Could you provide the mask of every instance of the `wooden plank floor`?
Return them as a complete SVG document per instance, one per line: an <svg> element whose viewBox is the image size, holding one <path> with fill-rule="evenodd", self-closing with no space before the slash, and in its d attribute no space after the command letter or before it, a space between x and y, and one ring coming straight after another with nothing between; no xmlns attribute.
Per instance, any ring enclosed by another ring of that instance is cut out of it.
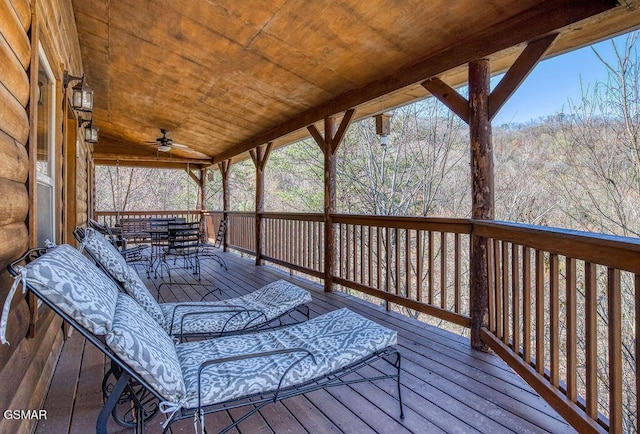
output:
<svg viewBox="0 0 640 434"><path fill-rule="evenodd" d="M470 348L468 339L419 322L341 293L324 294L319 285L297 278L267 266L255 267L251 261L230 253L224 255L229 271L224 270L210 259L203 259L202 283L221 288L227 297L240 295L278 279L284 278L312 291L313 301L310 307L312 317L344 306L398 332L398 346L402 356L402 390L405 407L405 420L400 420L395 383L391 380L342 386L317 391L270 405L240 424L235 433L313 433L336 432L363 433L428 433L447 432L536 433L543 432L560 433L575 432L558 414L496 356L475 351ZM37 433L85 433L94 431L97 416L102 404L100 390L102 377L108 366L103 355L76 333L65 342L44 406L48 417L37 425ZM164 301L185 300L199 300L206 290L186 285L178 285L162 292ZM207 432L214 432L241 416L243 412L239 410L206 416ZM190 419L173 424L173 432L193 432L194 426ZM146 427L149 433L161 432L162 416L158 416ZM110 422L110 432L133 432ZM380 368L368 367L353 376L373 374ZM153 293L161 279L145 280ZM194 280L185 272L175 279L181 282Z"/></svg>

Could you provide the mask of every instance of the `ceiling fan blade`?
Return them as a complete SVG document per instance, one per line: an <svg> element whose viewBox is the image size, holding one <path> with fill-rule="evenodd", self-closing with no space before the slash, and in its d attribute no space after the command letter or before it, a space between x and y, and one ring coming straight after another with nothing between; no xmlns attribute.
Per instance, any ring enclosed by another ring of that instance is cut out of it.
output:
<svg viewBox="0 0 640 434"><path fill-rule="evenodd" d="M171 146L184 149L192 149L188 146L183 144L173 142L171 145Z"/></svg>

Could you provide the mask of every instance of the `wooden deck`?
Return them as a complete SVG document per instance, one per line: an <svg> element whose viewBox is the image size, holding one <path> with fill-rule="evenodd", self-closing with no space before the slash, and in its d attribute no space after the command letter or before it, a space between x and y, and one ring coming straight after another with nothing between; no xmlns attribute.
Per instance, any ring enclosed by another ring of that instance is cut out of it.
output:
<svg viewBox="0 0 640 434"><path fill-rule="evenodd" d="M229 253L224 256L229 268L225 270L211 260L204 259L202 281L211 283L233 296L251 291L277 279L284 278L312 291L313 301L310 307L312 317L344 306L398 332L398 345L403 357L402 378L405 419L400 421L394 381L389 380L338 387L318 391L270 405L238 426L238 433L302 433L347 432L358 433L449 432L534 433L545 432L562 433L574 431L562 418L496 356L475 351L470 348L468 339L399 315L341 293L324 294L319 285L295 278L267 266L257 267L250 261ZM102 404L100 382L108 366L103 355L76 333L65 342L44 406L48 418L39 422L36 433L85 433L94 431L96 419ZM207 416L206 425L209 432L214 432L241 415L242 410ZM187 285L171 292L162 292L166 301L200 299L198 292ZM173 432L193 432L194 428L191 419L173 424ZM161 432L162 416L158 416L148 425L147 432ZM110 432L133 432L120 427L110 420ZM161 279L151 279L147 281L152 291ZM373 368L362 369L362 374L370 373Z"/></svg>

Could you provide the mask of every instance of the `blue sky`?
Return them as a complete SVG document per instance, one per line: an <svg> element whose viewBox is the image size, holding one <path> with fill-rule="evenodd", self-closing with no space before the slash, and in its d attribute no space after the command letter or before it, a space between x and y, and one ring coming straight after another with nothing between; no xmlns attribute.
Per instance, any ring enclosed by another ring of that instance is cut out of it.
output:
<svg viewBox="0 0 640 434"><path fill-rule="evenodd" d="M567 103L569 98L577 104L581 97L581 86L593 88L594 83L598 81L606 81L607 73L605 66L600 62L590 47L586 47L575 51L554 57L539 63L512 97L502 108L493 121L494 126L506 123L524 123L554 114L568 109ZM611 40L592 45L603 57L609 61L615 58ZM626 35L613 38L618 47L623 47Z"/></svg>

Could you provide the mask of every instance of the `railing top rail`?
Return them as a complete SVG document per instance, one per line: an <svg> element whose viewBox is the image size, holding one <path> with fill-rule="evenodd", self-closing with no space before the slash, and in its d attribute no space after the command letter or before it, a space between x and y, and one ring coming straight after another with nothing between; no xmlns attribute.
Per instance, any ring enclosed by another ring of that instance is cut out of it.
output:
<svg viewBox="0 0 640 434"><path fill-rule="evenodd" d="M358 215L334 214L332 216L334 223L338 223L396 228L409 229L419 229L423 230L467 234L471 233L471 225L470 220L465 219L427 217L412 217L390 216Z"/></svg>
<svg viewBox="0 0 640 434"><path fill-rule="evenodd" d="M264 212L259 214L264 218L270 219L287 220L312 221L316 221L320 222L324 220L324 215L319 213L286 213L268 212Z"/></svg>
<svg viewBox="0 0 640 434"><path fill-rule="evenodd" d="M253 211L227 211L226 214L230 216L237 215L242 216L246 215L247 216L255 216L255 212Z"/></svg>
<svg viewBox="0 0 640 434"><path fill-rule="evenodd" d="M489 238L498 239L565 256L640 274L640 238L634 238L585 232L572 230L498 221L471 220L475 234Z"/></svg>
<svg viewBox="0 0 640 434"><path fill-rule="evenodd" d="M198 214L202 211L198 210L173 210L169 211L163 210L165 211L96 211L96 215L101 216L107 216L140 215L163 215L186 214Z"/></svg>

